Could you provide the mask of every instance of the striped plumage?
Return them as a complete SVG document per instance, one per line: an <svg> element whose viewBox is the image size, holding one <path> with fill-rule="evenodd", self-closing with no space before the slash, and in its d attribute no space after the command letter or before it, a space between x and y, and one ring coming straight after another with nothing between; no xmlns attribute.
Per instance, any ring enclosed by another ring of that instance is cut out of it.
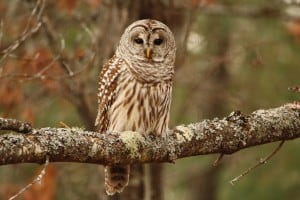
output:
<svg viewBox="0 0 300 200"><path fill-rule="evenodd" d="M167 26L155 20L141 20L134 23L127 28L122 36L115 55L105 64L100 74L98 101L98 113L96 121L99 132L112 131L137 131L146 134L152 133L160 135L166 133L168 126L170 105L171 103L172 83L174 72L175 48L175 43L173 35ZM122 192L127 183L128 185L130 166L105 166L105 186L107 194L112 195L117 192ZM154 40L159 39L164 41L160 43ZM144 42L138 41L137 43L137 38L141 38Z"/></svg>

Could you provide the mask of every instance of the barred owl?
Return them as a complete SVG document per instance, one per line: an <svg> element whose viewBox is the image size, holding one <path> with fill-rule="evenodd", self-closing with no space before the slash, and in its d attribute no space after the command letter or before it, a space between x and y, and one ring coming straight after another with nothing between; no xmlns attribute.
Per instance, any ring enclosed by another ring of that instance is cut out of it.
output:
<svg viewBox="0 0 300 200"><path fill-rule="evenodd" d="M98 132L113 131L135 131L146 134L152 133L159 135L166 133L168 126L174 68L175 55L176 49L174 36L168 27L164 24L158 21L150 19L146 19L137 21L127 27L122 35L114 56L105 64L100 74L98 98L98 113L95 124L98 128ZM105 166L105 188L108 195L122 192L124 188L128 183L129 179L130 166Z"/></svg>

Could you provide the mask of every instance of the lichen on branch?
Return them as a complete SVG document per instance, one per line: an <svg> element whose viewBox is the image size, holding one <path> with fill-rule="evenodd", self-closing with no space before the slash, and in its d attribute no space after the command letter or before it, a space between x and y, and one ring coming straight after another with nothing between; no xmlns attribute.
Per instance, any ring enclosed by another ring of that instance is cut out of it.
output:
<svg viewBox="0 0 300 200"><path fill-rule="evenodd" d="M43 163L47 155L49 158L50 162L71 162L94 163L106 165L111 164L124 164L139 163L162 162L172 162L177 159L192 156L219 153L222 154L230 154L245 148L249 147L277 141L294 139L300 137L300 104L294 103L271 109L258 110L248 115L244 115L239 111L233 112L228 116L222 119L203 120L203 121L186 125L177 126L168 132L167 137L161 137L134 132L107 133L103 134L95 132L86 131L79 128L52 128L30 129L28 133L24 134L13 128L7 129L4 133L0 134L0 165L19 163ZM0 118L0 125L7 119Z"/></svg>

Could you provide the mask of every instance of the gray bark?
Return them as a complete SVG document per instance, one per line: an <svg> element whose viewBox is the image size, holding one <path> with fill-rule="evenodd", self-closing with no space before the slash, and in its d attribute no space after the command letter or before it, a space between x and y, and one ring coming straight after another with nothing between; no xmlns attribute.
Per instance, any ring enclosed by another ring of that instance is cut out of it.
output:
<svg viewBox="0 0 300 200"><path fill-rule="evenodd" d="M244 115L238 111L231 113L229 116L222 119L205 120L200 122L187 125L180 125L169 131L168 137L157 137L152 135L148 136L135 132L128 131L119 133L112 133L100 134L96 132L91 132L78 128L43 128L37 129L33 128L27 133L20 133L17 128L7 131L9 124L5 128L5 123L1 123L1 129L6 131L0 131L0 165L19 163L44 163L47 155L49 156L50 162L71 162L94 163L106 165L119 164L128 164L158 162L172 162L177 159L192 156L217 153L230 154L248 147L284 140L289 140L300 137L300 104L294 103L271 109L263 110L258 110L248 115ZM0 118L0 121L7 120Z"/></svg>

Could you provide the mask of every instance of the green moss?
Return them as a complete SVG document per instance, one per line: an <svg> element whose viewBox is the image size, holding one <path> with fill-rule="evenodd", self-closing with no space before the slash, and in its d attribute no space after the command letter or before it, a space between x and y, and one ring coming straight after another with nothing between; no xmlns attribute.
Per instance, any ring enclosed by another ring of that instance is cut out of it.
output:
<svg viewBox="0 0 300 200"><path fill-rule="evenodd" d="M130 157L134 158L140 155L138 151L140 149L138 148L140 143L144 143L145 141L144 137L140 134L136 132L130 131L125 131L120 134L120 138L125 145L127 150L129 150L130 154Z"/></svg>

